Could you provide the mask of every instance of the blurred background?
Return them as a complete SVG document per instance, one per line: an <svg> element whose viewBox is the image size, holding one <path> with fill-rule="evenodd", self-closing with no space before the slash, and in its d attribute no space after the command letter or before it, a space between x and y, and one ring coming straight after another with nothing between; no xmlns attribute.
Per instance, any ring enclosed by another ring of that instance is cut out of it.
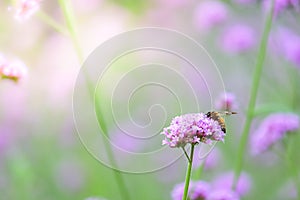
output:
<svg viewBox="0 0 300 200"><path fill-rule="evenodd" d="M252 81L252 75L256 64L260 41L269 7L271 1L237 0L198 0L74 0L70 1L24 0L0 1L0 67L1 72L0 91L0 199L125 199L119 191L115 173L101 158L106 159L108 155L106 147L95 142L88 145L96 145L90 153L78 137L87 138L91 143L99 134L98 130L88 127L85 133L77 132L72 109L74 86L81 67L99 45L118 34L141 27L156 27L173 29L191 37L205 48L214 62L203 52L199 55L204 57L203 65L199 66L200 74L196 73L195 69L177 57L166 53L154 51L142 51L123 57L113 64L101 79L96 92L100 97L103 123L107 126L107 135L111 142L113 154L120 168L127 171L148 167L158 169L145 173L126 173L122 174L130 199L172 199L171 193L175 185L184 181L187 159L177 156L183 153L178 149L171 149L160 145L164 137L159 134L163 128L169 125L173 117L186 113L230 109L237 111L238 115L226 118L228 132L225 143L218 143L207 159L200 179L212 183L221 176L233 172L239 141L245 120ZM269 40L267 54L260 83L254 120L250 130L250 135L256 131L264 119L273 113L292 113L298 117L300 112L299 100L300 41L299 12L300 6L297 1L276 1L272 27ZM297 199L297 186L294 182L300 181L298 169L290 168L285 159L287 154L292 164L300 166L299 153L296 148L300 143L299 131L286 137L268 150L258 155L252 155L249 147L244 157L244 171L247 175L246 194L241 195L241 199ZM83 114L86 106L92 104L83 92L83 98L76 96ZM140 160L132 155L149 153L160 152L155 156ZM192 179L196 180L201 160L196 157ZM82 116L82 124L89 123L89 116ZM292 144L285 153L285 143ZM73 26L76 34L69 33ZM68 16L73 18L71 25ZM152 82L161 84L142 84ZM63 5L67 5L65 12Z"/></svg>

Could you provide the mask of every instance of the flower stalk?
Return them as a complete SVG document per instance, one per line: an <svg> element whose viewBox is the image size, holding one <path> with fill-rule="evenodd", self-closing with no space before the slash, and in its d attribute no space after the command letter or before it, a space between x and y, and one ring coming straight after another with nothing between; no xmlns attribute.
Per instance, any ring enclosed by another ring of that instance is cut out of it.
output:
<svg viewBox="0 0 300 200"><path fill-rule="evenodd" d="M75 18L71 7L68 0L58 0L58 1L63 13L71 39L76 50L76 52L80 62L81 64L83 61L83 55L79 42L77 34L77 31ZM103 117L102 113L100 109L100 104L101 100L100 99L97 95L93 96L94 92L93 90L93 86L89 77L87 74L85 74L87 83L88 84L88 88L92 98L96 97L95 98L97 120L101 129L102 129L104 135L108 136L108 131L106 126L104 123ZM126 187L125 181L120 171L116 169L113 169L113 173L115 177L121 196L122 194L122 199L126 200L130 199L128 191ZM113 150L112 152L111 146L105 143L105 147L111 164L115 167L117 166L117 163L114 157Z"/></svg>
<svg viewBox="0 0 300 200"><path fill-rule="evenodd" d="M188 196L189 185L191 176L192 166L193 159L194 153L194 146L196 145L192 144L191 143L191 148L190 155L188 161L188 165L187 169L185 182L184 193L182 199L183 200L187 200Z"/></svg>
<svg viewBox="0 0 300 200"><path fill-rule="evenodd" d="M238 149L238 153L235 168L235 176L233 184L233 189L235 188L241 173L243 166L243 160L248 140L249 133L253 118L254 118L255 108L259 85L263 68L265 57L266 57L268 40L272 24L273 14L274 0L273 0L272 5L266 20L264 29L262 37L260 44L258 55L252 82L252 86L250 94L250 98L247 111L245 123L240 142Z"/></svg>

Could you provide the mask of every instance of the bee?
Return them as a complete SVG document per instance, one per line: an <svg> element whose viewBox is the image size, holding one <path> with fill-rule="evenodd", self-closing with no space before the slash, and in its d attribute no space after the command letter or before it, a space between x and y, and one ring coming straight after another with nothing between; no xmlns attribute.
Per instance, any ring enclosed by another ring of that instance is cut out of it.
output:
<svg viewBox="0 0 300 200"><path fill-rule="evenodd" d="M207 112L206 115L207 117L212 119L218 122L221 127L221 129L225 134L226 132L226 127L224 118L222 116L228 115L237 114L237 112L225 111L219 111L221 112L213 111L209 111L211 112Z"/></svg>

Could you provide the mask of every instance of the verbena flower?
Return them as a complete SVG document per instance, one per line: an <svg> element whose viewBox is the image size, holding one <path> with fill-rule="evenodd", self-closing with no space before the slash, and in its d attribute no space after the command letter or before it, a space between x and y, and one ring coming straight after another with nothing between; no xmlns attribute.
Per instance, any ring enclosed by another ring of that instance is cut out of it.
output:
<svg viewBox="0 0 300 200"><path fill-rule="evenodd" d="M207 182L203 181L198 181L194 183L194 185L192 193L190 195L190 199L193 200L202 200L206 199L211 189L211 187Z"/></svg>
<svg viewBox="0 0 300 200"><path fill-rule="evenodd" d="M22 21L27 19L32 16L35 12L39 10L40 6L40 4L41 0L21 0L17 6L16 11L15 18L20 21Z"/></svg>
<svg viewBox="0 0 300 200"><path fill-rule="evenodd" d="M198 181L196 182L190 182L189 191L189 199L192 200L197 200L206 199L211 189L211 187L207 182L203 181ZM184 192L184 188L185 184L183 183L179 183L181 184L176 185L172 191L171 193L172 199L173 200L182 200L182 197Z"/></svg>
<svg viewBox="0 0 300 200"><path fill-rule="evenodd" d="M285 136L287 132L294 131L298 129L299 129L300 123L299 117L295 114L291 113L274 113L276 114L272 114L265 118L258 128L252 135L251 141L250 146L251 144L251 150L254 155L261 153L269 149L272 145L280 140Z"/></svg>
<svg viewBox="0 0 300 200"><path fill-rule="evenodd" d="M10 79L16 81L17 81L22 78L24 78L27 74L27 69L26 65L22 62L17 60L18 61L7 62L9 61L2 61L1 63L1 57L0 60L0 77L4 79Z"/></svg>
<svg viewBox="0 0 300 200"><path fill-rule="evenodd" d="M249 50L255 46L256 40L255 32L254 32L253 28L247 25L239 24L238 24L231 27L227 28L223 34L222 38L221 39L221 44L224 51L231 53L241 53Z"/></svg>
<svg viewBox="0 0 300 200"><path fill-rule="evenodd" d="M215 189L211 191L205 200L238 200L240 199L237 193L229 189L224 189L220 188L222 189Z"/></svg>
<svg viewBox="0 0 300 200"><path fill-rule="evenodd" d="M252 182L250 176L244 172L243 172L239 178L239 179L237 183L235 191L239 196L243 196L247 194L250 190L252 185ZM214 188L225 189L226 189L230 190L234 180L234 174L233 172L229 172L224 174L223 174L215 179L213 183Z"/></svg>
<svg viewBox="0 0 300 200"><path fill-rule="evenodd" d="M215 148L210 152L209 153L206 157L202 157L204 156L199 154L201 154L201 152L199 152L201 148L196 148L195 150L193 164L193 168L198 168L204 161L204 169L208 170L213 168L218 165L219 162L221 157L220 152L217 148Z"/></svg>
<svg viewBox="0 0 300 200"><path fill-rule="evenodd" d="M194 19L196 27L200 30L208 30L224 22L227 18L228 13L227 8L225 4L219 1L210 0L208 1L204 1L199 4L196 8L195 10Z"/></svg>
<svg viewBox="0 0 300 200"><path fill-rule="evenodd" d="M232 111L237 109L236 97L233 93L225 92L221 94L220 95L217 99L215 103L215 108L219 110L221 110Z"/></svg>
<svg viewBox="0 0 300 200"><path fill-rule="evenodd" d="M282 12L286 9L292 7L299 11L299 5L300 5L298 0L275 0L274 3L274 16L276 16ZM272 4L272 1L274 0L266 0L263 2L263 6L265 10L269 10Z"/></svg>
<svg viewBox="0 0 300 200"><path fill-rule="evenodd" d="M293 31L283 27L282 27L274 34L273 39L275 40L275 44L279 47L277 52L283 55L287 61L288 61L294 64L299 67L300 67L300 36L293 32Z"/></svg>
<svg viewBox="0 0 300 200"><path fill-rule="evenodd" d="M213 140L216 141L224 141L225 134L222 130L218 122L212 119L207 117L204 113L192 113L191 114L187 114L175 117L172 121L169 127L165 128L161 134L165 135L165 138L162 143L164 145L168 145L173 148L176 147L184 147L187 143L194 144L198 144L200 141L207 144L211 144Z"/></svg>

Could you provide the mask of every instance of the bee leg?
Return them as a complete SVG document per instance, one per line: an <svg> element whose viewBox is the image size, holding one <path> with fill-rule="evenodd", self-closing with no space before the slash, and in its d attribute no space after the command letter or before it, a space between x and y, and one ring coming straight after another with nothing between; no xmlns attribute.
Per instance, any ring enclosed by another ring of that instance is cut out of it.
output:
<svg viewBox="0 0 300 200"><path fill-rule="evenodd" d="M225 134L226 132L226 128L221 128L221 129Z"/></svg>

